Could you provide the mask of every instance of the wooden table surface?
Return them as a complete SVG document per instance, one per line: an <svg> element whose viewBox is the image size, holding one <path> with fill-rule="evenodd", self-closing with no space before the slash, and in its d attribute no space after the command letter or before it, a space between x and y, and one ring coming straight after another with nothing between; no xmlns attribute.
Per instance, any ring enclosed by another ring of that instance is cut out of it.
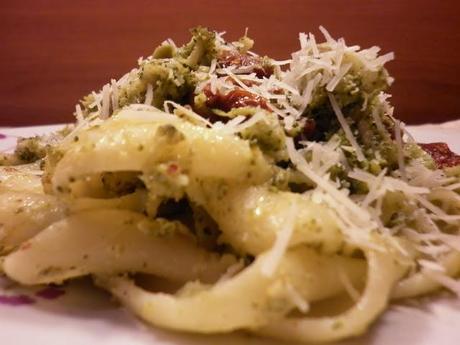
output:
<svg viewBox="0 0 460 345"><path fill-rule="evenodd" d="M460 3L454 0L436 1L423 0L415 1L378 0L366 1L349 0L321 1L278 1L274 0L256 1L173 1L132 0L128 1L55 1L24 0L20 1L2 1L0 5L0 126L41 124L70 121L77 100L92 90L98 89L112 77L118 77L135 65L138 57L150 54L153 48L164 39L170 37L180 44L188 40L188 29L197 25L204 25L217 30L227 31L227 39L235 39L243 34L245 27L249 27L249 35L256 40L255 51L277 58L287 58L298 46L297 32L304 31L318 33L318 26L322 23L335 37L344 36L348 44L358 44L365 48L375 44L382 47L383 52L394 51L398 59L387 66L396 80L392 90L397 116L409 123L438 122L460 118L460 26L458 18Z"/></svg>

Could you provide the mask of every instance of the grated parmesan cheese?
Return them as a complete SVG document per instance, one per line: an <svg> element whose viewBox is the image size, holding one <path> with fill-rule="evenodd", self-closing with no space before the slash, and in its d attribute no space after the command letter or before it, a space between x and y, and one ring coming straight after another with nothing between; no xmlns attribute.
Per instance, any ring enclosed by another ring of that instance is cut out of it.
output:
<svg viewBox="0 0 460 345"><path fill-rule="evenodd" d="M100 118L102 119L106 119L109 117L110 113L110 105L111 101L110 96L110 86L111 85L107 84L103 86L102 91L102 104L100 114Z"/></svg>
<svg viewBox="0 0 460 345"><path fill-rule="evenodd" d="M288 210L285 215L283 224L282 228L278 231L276 235L276 239L274 244L270 250L266 255L265 259L261 268L261 273L267 277L271 277L276 271L285 252L286 251L291 238L294 231L296 215L297 211L297 205L292 204Z"/></svg>
<svg viewBox="0 0 460 345"><path fill-rule="evenodd" d="M310 307L309 303L305 300L301 294L289 283L286 283L286 288L287 296L298 310L303 313L307 313L309 311Z"/></svg>
<svg viewBox="0 0 460 345"><path fill-rule="evenodd" d="M301 172L337 201L338 204L345 207L358 219L364 222L370 223L370 217L368 213L354 202L348 196L331 184L329 180L320 176L313 171L305 160L295 148L294 143L292 138L286 138L287 151L291 160L300 172Z"/></svg>
<svg viewBox="0 0 460 345"><path fill-rule="evenodd" d="M328 93L329 100L338 120L344 131L346 137L352 146L356 154L359 161L364 161L365 157L360 147L352 133L350 128L334 96L330 93Z"/></svg>
<svg viewBox="0 0 460 345"><path fill-rule="evenodd" d="M339 71L328 83L327 82L326 89L327 91L332 92L336 87L340 81L346 74L349 71L353 64L349 63L339 68L341 69Z"/></svg>
<svg viewBox="0 0 460 345"><path fill-rule="evenodd" d="M336 42L331 36L327 30L322 26L319 26L319 29L323 35L327 42L328 43L335 46Z"/></svg>
<svg viewBox="0 0 460 345"><path fill-rule="evenodd" d="M437 282L448 289L453 292L459 297L460 297L460 281L450 277L436 270L423 270L422 272L431 279Z"/></svg>
<svg viewBox="0 0 460 345"><path fill-rule="evenodd" d="M347 293L355 303L360 300L360 294L358 290L354 287L349 277L343 269L339 269L337 270L338 276L345 289Z"/></svg>
<svg viewBox="0 0 460 345"><path fill-rule="evenodd" d="M144 104L149 105L151 105L153 100L153 86L150 84L147 85L147 89L146 91Z"/></svg>
<svg viewBox="0 0 460 345"><path fill-rule="evenodd" d="M180 114L184 115L189 118L189 119L194 120L198 123L205 125L209 127L212 127L212 123L208 120L202 117L191 110L183 106L172 101L165 101L164 103L164 107L167 112L171 113L169 106L170 105L174 108L180 111Z"/></svg>
<svg viewBox="0 0 460 345"><path fill-rule="evenodd" d="M118 87L117 83L115 79L112 79L111 82L111 91L112 107L113 111L117 110L118 108Z"/></svg>
<svg viewBox="0 0 460 345"><path fill-rule="evenodd" d="M77 122L77 124L80 124L84 122L84 118L82 110L80 104L77 104L75 108L76 108L75 115Z"/></svg>
<svg viewBox="0 0 460 345"><path fill-rule="evenodd" d="M401 175L401 177L405 180L407 180L406 171L405 172L404 152L403 145L401 135L401 128L403 127L400 121L396 120L395 119L394 133L396 142L397 150L397 156L399 168Z"/></svg>

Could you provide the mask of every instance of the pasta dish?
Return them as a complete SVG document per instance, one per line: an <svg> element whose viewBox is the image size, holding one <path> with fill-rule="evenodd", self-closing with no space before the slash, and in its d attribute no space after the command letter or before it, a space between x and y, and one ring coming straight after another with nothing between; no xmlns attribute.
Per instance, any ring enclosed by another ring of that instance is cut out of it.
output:
<svg viewBox="0 0 460 345"><path fill-rule="evenodd" d="M312 34L299 34L300 49L283 62L252 52L253 42L246 34L236 42L225 42L222 34L200 27L193 29L191 42L179 47L168 38L147 58L139 58L138 67L83 98L75 108L76 122L50 135L19 139L14 153L0 154L0 269L8 278L23 285L58 284L82 276L91 276L96 285L110 292L125 307L149 324L173 330L203 333L219 333L242 330L266 337L303 342L329 342L362 334L394 300L419 296L445 288L460 295L460 202L460 158L443 143L418 144L394 116L387 91L393 80L383 66L395 57L393 53L381 54L377 46L366 49L333 38L322 26L323 43Z"/></svg>

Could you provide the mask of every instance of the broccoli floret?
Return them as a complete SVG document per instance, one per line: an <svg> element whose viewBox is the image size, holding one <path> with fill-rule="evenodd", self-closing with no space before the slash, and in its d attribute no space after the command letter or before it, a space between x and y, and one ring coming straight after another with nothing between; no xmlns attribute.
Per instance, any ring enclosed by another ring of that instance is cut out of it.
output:
<svg viewBox="0 0 460 345"><path fill-rule="evenodd" d="M164 58L148 60L144 61L135 75L131 76L127 83L119 88L118 93L118 109L127 105L135 103L144 103L146 96L148 85L152 85L153 89L153 98L150 104L161 109L165 100L170 100L180 102L193 89L196 82L194 77L189 68L173 58ZM96 107L91 107L95 97L91 94L84 98L81 102L87 115L91 112L96 110Z"/></svg>
<svg viewBox="0 0 460 345"><path fill-rule="evenodd" d="M165 42L156 48L152 54L152 58L155 59L165 59L172 58L176 55L176 50L174 46L166 42Z"/></svg>
<svg viewBox="0 0 460 345"><path fill-rule="evenodd" d="M212 60L217 57L216 34L203 27L198 27L191 30L193 36L191 41L178 49L170 43L165 42L155 49L152 55L141 62L139 68L130 73L127 77L127 82L122 84L118 90L118 108L135 103L141 103L145 102L148 85L153 86L153 98L151 105L162 109L165 99L183 103L195 88L197 81L195 73L201 66L209 66ZM83 107L83 114L87 116L98 109L94 103L95 99L94 94L89 94L80 102Z"/></svg>
<svg viewBox="0 0 460 345"><path fill-rule="evenodd" d="M284 130L276 116L272 113L267 112L263 121L259 121L252 126L243 130L240 134L243 139L246 139L256 143L263 153L277 161L285 160L288 156L285 147L285 140L286 136Z"/></svg>
<svg viewBox="0 0 460 345"><path fill-rule="evenodd" d="M153 86L153 98L152 105L162 108L164 100L170 100L179 101L188 94L195 84L195 80L193 75L188 68L174 59L165 59L161 60L153 60L142 65L139 71L139 79L132 84L124 94L123 92L119 102L125 102L122 106L126 104L132 103L133 98L140 97L140 101L144 101L146 89L149 84Z"/></svg>
<svg viewBox="0 0 460 345"><path fill-rule="evenodd" d="M17 155L20 160L25 163L31 163L35 161L44 157L46 153L46 143L43 142L39 136L28 138L22 138L18 139L17 145L15 151L15 155Z"/></svg>
<svg viewBox="0 0 460 345"><path fill-rule="evenodd" d="M241 37L237 42L233 42L233 44L238 50L241 54L245 54L250 50L253 48L254 44L254 40L253 40L245 35L246 36Z"/></svg>
<svg viewBox="0 0 460 345"><path fill-rule="evenodd" d="M409 158L410 160L419 162L427 168L430 169L436 169L436 164L432 157L418 145L415 143L406 143L404 146L404 156Z"/></svg>
<svg viewBox="0 0 460 345"><path fill-rule="evenodd" d="M7 165L16 165L32 163L43 158L46 155L47 143L45 139L39 136L28 138L19 138L14 153L0 154L0 166Z"/></svg>
<svg viewBox="0 0 460 345"><path fill-rule="evenodd" d="M183 63L190 67L195 68L200 65L210 66L212 60L216 58L217 54L216 36L215 32L211 31L204 27L199 26L191 30L192 37L191 41L179 49L178 55Z"/></svg>

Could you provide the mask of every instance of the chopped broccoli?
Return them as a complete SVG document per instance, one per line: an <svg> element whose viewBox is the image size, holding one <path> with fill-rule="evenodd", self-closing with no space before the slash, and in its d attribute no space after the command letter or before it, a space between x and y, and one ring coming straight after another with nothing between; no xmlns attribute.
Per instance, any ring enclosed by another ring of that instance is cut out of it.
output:
<svg viewBox="0 0 460 345"><path fill-rule="evenodd" d="M169 100L182 103L186 101L195 88L197 81L195 73L201 66L209 66L211 62L217 55L216 34L208 29L200 27L191 30L193 40L178 49L166 41L155 49L152 56L140 62L139 68L130 72L125 83L118 86L118 101L117 108L121 108L129 104L145 102L148 85L153 87L153 98L151 104L159 109L163 108L164 101ZM81 102L85 116L97 110L94 94L88 94Z"/></svg>
<svg viewBox="0 0 460 345"><path fill-rule="evenodd" d="M44 137L36 136L35 137L25 138L19 138L14 153L8 153L0 154L0 166L7 165L18 165L23 164L32 163L45 157L48 144Z"/></svg>
<svg viewBox="0 0 460 345"><path fill-rule="evenodd" d="M243 130L240 134L243 139L247 139L256 143L263 153L273 158L277 161L288 159L285 147L285 132L275 114L267 112L263 120L256 123L252 126Z"/></svg>
<svg viewBox="0 0 460 345"><path fill-rule="evenodd" d="M216 36L215 32L211 31L206 28L200 26L191 30L192 36L192 40L178 50L178 55L180 61L191 68L195 68L200 65L210 66L212 60L216 58L217 54Z"/></svg>

